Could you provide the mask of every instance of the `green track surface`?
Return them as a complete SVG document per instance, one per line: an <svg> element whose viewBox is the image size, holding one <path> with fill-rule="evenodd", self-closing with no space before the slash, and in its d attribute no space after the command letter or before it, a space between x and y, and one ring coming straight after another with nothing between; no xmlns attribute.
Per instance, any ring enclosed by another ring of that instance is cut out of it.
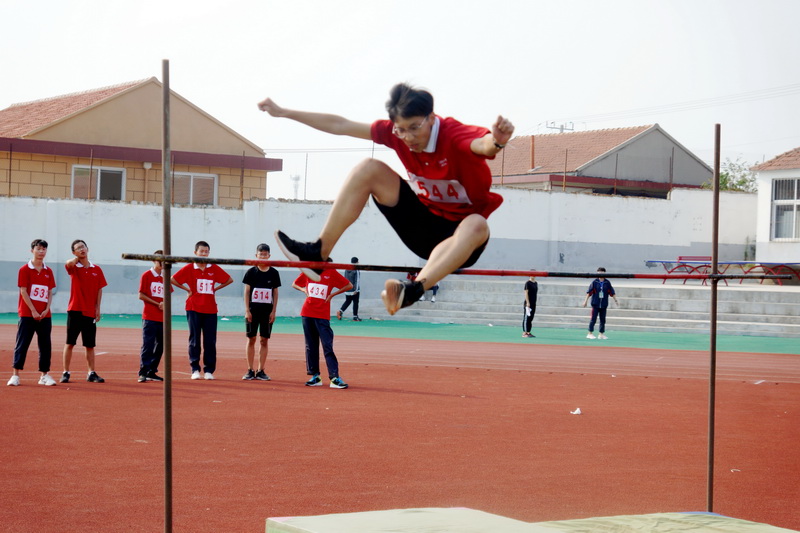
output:
<svg viewBox="0 0 800 533"><path fill-rule="evenodd" d="M601 344L605 346L632 348L709 351L709 334L679 333L662 333L619 331L609 331L610 340L590 340L585 338L586 330L580 329L534 328L535 339L521 338L521 328L503 326L446 324L421 322L366 320L359 322L332 319L335 335L387 338L414 338L424 340L436 340L580 346ZM723 335L717 335L717 350L723 352L800 354L800 343L798 339L774 337ZM99 328L141 328L141 317L137 315L104 315ZM280 334L303 334L300 317L278 317L272 332ZM244 331L244 317L219 317L219 331ZM188 330L185 315L174 315L172 327L176 330ZM15 313L0 314L0 324L16 324L18 319ZM66 325L66 314L53 314L53 325Z"/></svg>

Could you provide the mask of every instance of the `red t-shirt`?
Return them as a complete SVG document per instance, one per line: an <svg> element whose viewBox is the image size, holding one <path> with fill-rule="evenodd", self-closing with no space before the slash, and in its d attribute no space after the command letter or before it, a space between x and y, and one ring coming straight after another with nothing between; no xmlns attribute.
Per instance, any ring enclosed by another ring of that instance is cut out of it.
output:
<svg viewBox="0 0 800 533"><path fill-rule="evenodd" d="M157 273L152 268L143 273L140 279L139 292L159 303L163 301L164 291L164 283L163 276ZM147 301L143 301L144 305L142 315L143 320L163 322L163 311L157 306Z"/></svg>
<svg viewBox="0 0 800 533"><path fill-rule="evenodd" d="M32 262L32 261L21 267L18 274L18 287L27 289L28 295L36 310L40 313L47 307L47 303L53 288L56 286L55 276L52 270L44 264L41 271L37 271ZM32 317L32 312L20 294L18 304L18 313L20 317ZM45 318L52 316L49 310Z"/></svg>
<svg viewBox="0 0 800 533"><path fill-rule="evenodd" d="M409 184L430 211L449 220L459 221L474 213L487 217L502 204L503 198L499 194L491 192L492 179L491 172L486 162L487 157L473 153L470 147L472 141L489 133L487 128L465 125L452 118L437 118L440 125L433 152L413 152L397 137L392 133L393 123L389 120L378 120L371 125L371 135L374 142L393 148L407 171Z"/></svg>
<svg viewBox="0 0 800 533"><path fill-rule="evenodd" d="M216 264L208 264L203 270L193 263L182 267L173 277L179 283L188 285L192 291L192 295L186 300L185 310L208 314L216 314L218 310L215 296L214 285L220 283L224 283L230 279L229 274Z"/></svg>
<svg viewBox="0 0 800 533"><path fill-rule="evenodd" d="M79 262L71 266L65 263L66 272L71 276L71 287L70 298L67 311L80 311L84 316L91 317L96 317L96 307L100 290L107 285L102 269L98 266L91 263L86 268Z"/></svg>
<svg viewBox="0 0 800 533"><path fill-rule="evenodd" d="M322 272L320 281L316 282L309 280L305 274L301 274L293 283L299 286L307 288L308 295L305 300L301 309L301 316L310 318L327 319L329 320L331 316L330 309L330 302L327 298L330 293L335 289L340 289L348 285L350 282L336 270L329 269Z"/></svg>

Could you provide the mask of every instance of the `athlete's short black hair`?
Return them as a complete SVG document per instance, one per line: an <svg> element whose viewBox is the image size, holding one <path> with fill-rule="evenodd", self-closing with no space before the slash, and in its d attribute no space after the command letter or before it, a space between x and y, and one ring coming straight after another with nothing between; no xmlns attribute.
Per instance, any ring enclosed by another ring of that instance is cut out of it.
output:
<svg viewBox="0 0 800 533"><path fill-rule="evenodd" d="M195 244L194 252L195 251L196 252L201 246L204 247L209 248L210 251L210 245L205 241L201 241L203 240L199 241Z"/></svg>
<svg viewBox="0 0 800 533"><path fill-rule="evenodd" d="M31 244L31 250L32 250L38 246L40 246L44 248L48 248L48 242L42 239L34 239Z"/></svg>
<svg viewBox="0 0 800 533"><path fill-rule="evenodd" d="M390 89L390 98L386 103L386 107L390 120L394 121L398 118L422 117L430 115L433 111L433 96L427 91L423 89L416 89L405 83L399 83Z"/></svg>
<svg viewBox="0 0 800 533"><path fill-rule="evenodd" d="M257 247L257 252L261 252L263 251L270 252L270 248L268 244L264 243L260 243Z"/></svg>

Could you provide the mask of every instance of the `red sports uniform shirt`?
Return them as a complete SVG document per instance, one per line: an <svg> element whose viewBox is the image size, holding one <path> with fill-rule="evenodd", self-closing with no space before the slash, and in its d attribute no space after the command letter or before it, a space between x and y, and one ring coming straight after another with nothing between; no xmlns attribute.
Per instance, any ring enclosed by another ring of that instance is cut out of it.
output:
<svg viewBox="0 0 800 533"><path fill-rule="evenodd" d="M294 282L297 286L306 287L307 292L307 296L301 309L301 316L309 318L325 319L329 320L331 316L330 309L330 301L327 299L329 294L335 289L340 289L348 285L350 282L336 270L327 269L322 271L320 281L316 282L309 280L305 274L301 274Z"/></svg>
<svg viewBox="0 0 800 533"><path fill-rule="evenodd" d="M164 291L164 282L163 275L157 273L152 268L143 273L140 279L139 292L149 297L159 303L163 301ZM158 306L143 300L144 305L142 315L142 319L151 321L163 322L163 311Z"/></svg>
<svg viewBox="0 0 800 533"><path fill-rule="evenodd" d="M67 311L80 311L84 316L91 317L95 317L99 291L107 285L102 269L98 266L90 263L88 267L84 267L80 262L73 265L65 265L66 270L71 278L71 287L70 298Z"/></svg>
<svg viewBox="0 0 800 533"><path fill-rule="evenodd" d="M41 272L37 271L32 262L30 262L21 267L18 274L18 287L27 289L28 295L36 310L40 313L47 307L47 303L53 288L56 288L55 276L52 270L44 264ZM32 317L32 312L20 294L18 304L18 315L21 317ZM52 316L49 311L45 318Z"/></svg>
<svg viewBox="0 0 800 533"><path fill-rule="evenodd" d="M185 310L208 314L216 314L218 310L214 288L216 283L224 283L230 278L229 274L220 267L214 264L208 264L204 270L193 263L183 267L173 276L179 283L189 285L193 295L186 299Z"/></svg>
<svg viewBox="0 0 800 533"><path fill-rule="evenodd" d="M390 147L395 151L406 169L409 183L420 199L432 212L449 220L459 221L471 214L478 214L487 217L502 204L503 197L490 191L492 180L491 172L486 162L487 157L473 153L470 147L472 141L489 133L487 128L465 125L452 118L437 118L439 125L434 152L413 152L397 137L392 133L393 123L389 120L377 120L371 126L371 135L374 142Z"/></svg>

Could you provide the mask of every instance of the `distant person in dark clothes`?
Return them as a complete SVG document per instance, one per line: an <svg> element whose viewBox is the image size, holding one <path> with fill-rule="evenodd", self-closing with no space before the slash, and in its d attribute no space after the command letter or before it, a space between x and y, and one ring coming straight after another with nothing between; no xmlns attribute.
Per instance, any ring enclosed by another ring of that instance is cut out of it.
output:
<svg viewBox="0 0 800 533"><path fill-rule="evenodd" d="M522 337L531 338L536 337L531 332L532 322L535 315L538 293L538 283L536 280L535 276L530 276L529 280L526 281L524 287L524 295L525 299L524 304L524 312L522 325L523 329Z"/></svg>
<svg viewBox="0 0 800 533"><path fill-rule="evenodd" d="M361 289L360 280L361 275L360 271L356 269L357 270L349 270L345 271L344 276L353 286L351 290L345 293L345 301L337 312L337 319L341 320L344 312L349 307L352 302L353 306L353 321L361 321L358 315L360 294ZM351 263L356 264L358 263L358 257L351 257Z"/></svg>
<svg viewBox="0 0 800 533"><path fill-rule="evenodd" d="M585 308L591 297L592 312L587 335L587 339L596 339L607 340L608 337L604 334L605 330L606 314L609 303L609 297L613 298L616 304L619 305L615 292L610 282L602 276L607 270L603 267L598 267L597 272L601 275L597 279L593 280L589 287L583 306ZM599 316L599 335L596 337L592 331Z"/></svg>

